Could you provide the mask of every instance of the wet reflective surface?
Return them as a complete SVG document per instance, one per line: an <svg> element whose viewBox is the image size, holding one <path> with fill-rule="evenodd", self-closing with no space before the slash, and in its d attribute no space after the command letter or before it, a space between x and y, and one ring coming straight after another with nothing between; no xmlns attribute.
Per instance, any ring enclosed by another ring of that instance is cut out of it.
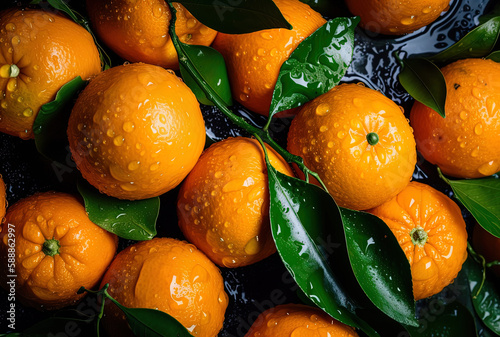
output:
<svg viewBox="0 0 500 337"><path fill-rule="evenodd" d="M344 80L348 82L364 82L367 86L379 90L403 107L408 114L413 101L398 83L397 76L400 70L394 53L399 52L401 56L425 53L434 53L452 44L478 23L478 18L493 1L483 0L452 1L449 11L442 15L436 22L409 35L395 38L375 35L356 29L356 45L354 53L354 60ZM229 302L224 327L219 336L227 337L236 336L244 336L252 323L262 311L280 304L300 301L296 292L297 286L290 275L286 270L277 254L253 265L235 269L222 269L226 291L229 297ZM6 183L8 200L11 204L20 199L36 192L54 189L61 191L75 192L75 185L70 175L75 169L69 155L66 163L61 167L55 167L41 157L36 151L34 141L24 141L0 133L0 171ZM158 235L183 238L177 224L175 205L178 188L161 197L161 210L158 225ZM204 115L209 136L215 139L220 139L245 133L230 126L229 122L213 108L204 108ZM420 160L414 174L414 178L427 183L449 194L446 184L437 178L434 167ZM49 315L23 308L19 305L17 315L17 328L22 329ZM272 133L282 145L285 141L290 119L275 120L270 129ZM0 293L0 332L6 331L5 313L7 309L6 292L2 289ZM252 124L265 125L265 118L240 110L241 115L250 119ZM126 247L130 242L121 241L120 248ZM5 1L0 7L6 6Z"/></svg>

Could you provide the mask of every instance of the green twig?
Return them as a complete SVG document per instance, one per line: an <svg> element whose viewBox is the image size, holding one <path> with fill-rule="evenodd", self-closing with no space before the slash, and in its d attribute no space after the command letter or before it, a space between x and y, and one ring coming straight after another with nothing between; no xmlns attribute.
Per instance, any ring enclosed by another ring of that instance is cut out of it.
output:
<svg viewBox="0 0 500 337"><path fill-rule="evenodd" d="M484 285L486 278L486 262L483 256L477 253L472 247L468 241L467 244L467 248L470 254L474 260L482 266L482 280L476 293L477 294L473 294L473 298L476 299L479 295Z"/></svg>

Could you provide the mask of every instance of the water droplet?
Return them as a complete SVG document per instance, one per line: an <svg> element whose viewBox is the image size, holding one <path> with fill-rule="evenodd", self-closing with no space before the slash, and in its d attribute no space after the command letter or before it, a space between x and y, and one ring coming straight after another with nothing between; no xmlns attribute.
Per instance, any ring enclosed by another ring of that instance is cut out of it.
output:
<svg viewBox="0 0 500 337"><path fill-rule="evenodd" d="M227 267L230 268L235 267L235 266L238 262L238 260L236 258L228 257L227 256L222 259L222 264Z"/></svg>
<svg viewBox="0 0 500 337"><path fill-rule="evenodd" d="M345 137L345 133L344 131L340 131L337 133L337 137L340 139L343 139Z"/></svg>
<svg viewBox="0 0 500 337"><path fill-rule="evenodd" d="M460 118L463 120L467 119L468 115L469 114L465 111L461 111L460 114Z"/></svg>
<svg viewBox="0 0 500 337"><path fill-rule="evenodd" d="M129 133L133 131L135 126L134 125L132 122L128 121L126 123L125 121L122 127L124 131Z"/></svg>
<svg viewBox="0 0 500 337"><path fill-rule="evenodd" d="M248 241L245 246L244 249L245 253L249 255L254 255L260 252L261 248L259 242L259 238L256 236Z"/></svg>
<svg viewBox="0 0 500 337"><path fill-rule="evenodd" d="M156 171L159 167L159 162L151 164L149 168L151 172L152 171Z"/></svg>
<svg viewBox="0 0 500 337"><path fill-rule="evenodd" d="M15 78L9 78L8 82L7 83L7 90L11 92L15 91L17 88L17 79Z"/></svg>
<svg viewBox="0 0 500 337"><path fill-rule="evenodd" d="M482 98L481 90L479 88L475 87L472 90L472 94L475 98L480 99Z"/></svg>
<svg viewBox="0 0 500 337"><path fill-rule="evenodd" d="M432 6L427 6L429 7L425 7L422 9L422 13L427 14L431 12L432 10Z"/></svg>
<svg viewBox="0 0 500 337"><path fill-rule="evenodd" d="M278 50L277 48L273 48L272 50L271 48L270 55L270 56L274 57L278 54Z"/></svg>
<svg viewBox="0 0 500 337"><path fill-rule="evenodd" d="M477 157L479 154L479 146L478 146L471 152L471 156L473 157Z"/></svg>
<svg viewBox="0 0 500 337"><path fill-rule="evenodd" d="M406 25L410 25L414 23L415 21L415 16L410 16L412 17L409 17L401 19L401 24Z"/></svg>
<svg viewBox="0 0 500 337"><path fill-rule="evenodd" d="M478 168L478 172L483 175L486 176L492 175L498 171L499 165L495 160L493 160L491 161L483 164Z"/></svg>
<svg viewBox="0 0 500 337"><path fill-rule="evenodd" d="M33 110L31 108L27 108L23 111L22 115L23 113L23 116L28 117L34 116L33 115Z"/></svg>
<svg viewBox="0 0 500 337"><path fill-rule="evenodd" d="M128 183L126 183L120 184L120 187L125 191L131 192L136 191L138 187L132 182Z"/></svg>
<svg viewBox="0 0 500 337"><path fill-rule="evenodd" d="M222 177L223 176L223 172L219 171L217 171L216 173L215 171L214 177L218 179Z"/></svg>
<svg viewBox="0 0 500 337"><path fill-rule="evenodd" d="M12 45L16 46L17 45L21 42L21 40L19 36L15 36L11 39Z"/></svg>
<svg viewBox="0 0 500 337"><path fill-rule="evenodd" d="M275 319L270 319L267 323L267 327L271 328L278 325L278 321Z"/></svg>
<svg viewBox="0 0 500 337"><path fill-rule="evenodd" d="M483 125L480 123L479 123L475 125L474 130L475 134L477 135L481 135L483 132Z"/></svg>
<svg viewBox="0 0 500 337"><path fill-rule="evenodd" d="M113 144L116 146L122 146L125 140L125 138L123 136L119 135L120 136L116 136L113 140Z"/></svg>
<svg viewBox="0 0 500 337"><path fill-rule="evenodd" d="M316 108L315 113L319 116L325 116L329 114L330 112L330 106L326 103L320 103Z"/></svg>
<svg viewBox="0 0 500 337"><path fill-rule="evenodd" d="M195 27L197 23L197 20L193 18L192 18L188 20L187 20L186 24L187 28L191 29Z"/></svg>
<svg viewBox="0 0 500 337"><path fill-rule="evenodd" d="M241 101L245 102L246 101L250 98L249 97L247 94L241 93L239 97Z"/></svg>
<svg viewBox="0 0 500 337"><path fill-rule="evenodd" d="M334 147L334 143L335 142L331 141L330 142L329 141L327 145L328 147L329 148L333 148Z"/></svg>
<svg viewBox="0 0 500 337"><path fill-rule="evenodd" d="M263 39L267 40L271 40L273 37L271 33L267 31L265 31L260 34Z"/></svg>
<svg viewBox="0 0 500 337"><path fill-rule="evenodd" d="M36 220L37 220L38 223L42 223L46 220L45 219L42 215L38 215Z"/></svg>
<svg viewBox="0 0 500 337"><path fill-rule="evenodd" d="M326 125L322 125L319 130L321 131L319 132L325 132L329 129L328 128Z"/></svg>
<svg viewBox="0 0 500 337"><path fill-rule="evenodd" d="M16 27L14 23L7 23L5 26L5 28L6 30L11 32L15 31Z"/></svg>
<svg viewBox="0 0 500 337"><path fill-rule="evenodd" d="M257 50L257 54L260 56L264 56L266 54L266 50L262 48L260 48Z"/></svg>
<svg viewBox="0 0 500 337"><path fill-rule="evenodd" d="M138 161L133 161L128 164L128 169L131 171L137 170L140 166L140 162Z"/></svg>

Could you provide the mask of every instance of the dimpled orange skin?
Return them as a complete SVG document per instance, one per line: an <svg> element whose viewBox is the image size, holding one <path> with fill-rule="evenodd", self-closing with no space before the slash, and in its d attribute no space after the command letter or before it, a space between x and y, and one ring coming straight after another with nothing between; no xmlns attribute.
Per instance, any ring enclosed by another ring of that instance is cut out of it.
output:
<svg viewBox="0 0 500 337"><path fill-rule="evenodd" d="M362 210L374 207L390 199L402 190L411 179L416 162L416 150L412 130L400 108L392 101L377 91L355 84L341 84L327 93L304 105L291 124L288 136L288 151L303 158L306 165L318 174L339 206L357 210ZM367 135L373 132L379 136L379 142L372 146L367 142Z"/></svg>
<svg viewBox="0 0 500 337"><path fill-rule="evenodd" d="M87 9L91 22L97 33L107 46L123 58L132 62L141 62L158 65L166 68L179 69L177 53L169 35L169 26L171 14L166 2L162 0L139 0L135 1L125 0L87 0ZM177 11L176 33L182 42L195 45L210 45L218 33L202 24L179 3L173 3Z"/></svg>
<svg viewBox="0 0 500 337"><path fill-rule="evenodd" d="M5 184L3 180L1 174L0 177L0 225L3 221L3 219L5 215L7 204L6 197L6 193Z"/></svg>
<svg viewBox="0 0 500 337"><path fill-rule="evenodd" d="M445 106L446 118L442 118L438 113L418 102L415 103L411 111L410 120L414 130L418 150L426 160L438 166L444 174L461 178L478 178L491 175L500 170L500 140L500 64L491 60L481 59L466 59L457 61L442 68L442 72L445 78L447 87L447 96Z"/></svg>
<svg viewBox="0 0 500 337"><path fill-rule="evenodd" d="M260 261L276 251L275 245L270 232L269 215L269 196L266 165L262 148L258 140L241 137L227 139L212 145L205 151L194 168L183 183L179 194L177 208L179 226L187 239L198 247L215 263L222 267L240 267ZM285 160L271 148L266 146L270 161L274 168L283 173L293 177L293 172Z"/></svg>
<svg viewBox="0 0 500 337"><path fill-rule="evenodd" d="M283 29L273 29L244 34L227 34L219 33L212 46L224 56L227 66L233 97L245 107L257 113L267 116L269 112L272 96L281 66L300 43L326 22L321 16L307 5L297 0L274 0L275 3L289 23L293 26L293 30Z"/></svg>
<svg viewBox="0 0 500 337"><path fill-rule="evenodd" d="M90 221L81 200L69 194L57 192L46 192L33 195L21 200L9 207L0 235L1 271L2 285L6 286L6 275L16 274L16 295L25 305L52 310L75 304L85 294L76 294L81 286L91 289L98 284L103 274L115 255L118 240L116 236L106 231ZM14 243L8 233L15 233L15 273L7 269L8 248ZM58 240L60 246L59 253L52 256L46 255L43 249L45 242L52 239Z"/></svg>
<svg viewBox="0 0 500 337"><path fill-rule="evenodd" d="M442 12L448 9L450 0L346 0L347 5L352 14L359 16L361 17L360 25L364 28L375 33L391 35L401 35L410 33L427 25L436 20Z"/></svg>
<svg viewBox="0 0 500 337"><path fill-rule="evenodd" d="M86 180L102 192L121 199L143 199L158 196L176 187L185 177L194 166L203 149L205 141L205 132L204 123L198 101L192 92L174 73L153 65L141 64L129 64L108 69L95 78L80 94L70 116L68 130L70 149L78 168Z"/></svg>
<svg viewBox="0 0 500 337"><path fill-rule="evenodd" d="M132 308L148 308L162 310L175 318L189 330L192 335L200 337L215 337L222 327L225 313L228 303L228 297L224 290L224 284L219 269L200 251L193 245L172 238L156 238L150 241L143 241L126 248L118 254L102 280L101 287L109 283L108 292L123 305ZM108 301L105 308L104 325L112 336L133 336L126 323L123 313L113 304Z"/></svg>
<svg viewBox="0 0 500 337"><path fill-rule="evenodd" d="M321 337L325 336L338 337L359 337L353 328L346 325L332 318L327 314L318 308L299 304L283 304L267 310L259 315L248 332L244 337L293 337L297 336L304 337Z"/></svg>
<svg viewBox="0 0 500 337"><path fill-rule="evenodd" d="M446 286L453 282L467 257L467 237L466 226L459 207L452 200L442 193L427 185L416 182L412 182L394 198L375 208L368 211L381 218L388 226L394 234L406 255L411 267L414 296L416 300L426 298L438 293ZM426 232L427 238L424 242L414 242L414 229L420 229Z"/></svg>
<svg viewBox="0 0 500 337"><path fill-rule="evenodd" d="M41 106L53 100L61 86L78 76L87 79L100 72L101 68L99 54L92 37L86 30L71 20L59 15L39 10L31 10L9 9L0 12L0 131L24 139L34 138L32 126ZM19 68L19 74L9 73L9 69L13 64Z"/></svg>

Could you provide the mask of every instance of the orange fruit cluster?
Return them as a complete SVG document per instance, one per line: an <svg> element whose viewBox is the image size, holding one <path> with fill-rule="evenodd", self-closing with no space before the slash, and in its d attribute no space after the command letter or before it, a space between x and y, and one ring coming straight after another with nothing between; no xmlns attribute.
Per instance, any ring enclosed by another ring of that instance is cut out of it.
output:
<svg viewBox="0 0 500 337"><path fill-rule="evenodd" d="M18 295L24 304L38 308L57 309L77 303L85 295L76 293L82 285L88 289L110 286L106 291L125 307L158 309L174 317L195 336L214 337L221 331L229 301L220 269L247 266L263 260L277 251L270 231L268 178L264 150L257 140L238 136L218 142L204 150L206 133L200 105L192 91L172 69L179 69L178 56L168 32L172 15L165 0L85 0L92 26L106 46L127 63L101 71L98 51L91 34L65 16L32 9L11 9L0 12L0 131L24 139L34 138L33 123L42 105L51 101L60 87L78 75L90 81L72 107L67 130L71 156L83 177L100 192L119 199L138 200L160 196L170 191L177 194L178 226L188 242L166 237L131 244L116 255L118 238L90 221L81 198L61 192L38 193L7 207L5 187L0 175L0 280L5 287L9 259L15 259ZM467 256L467 230L459 207L446 195L425 184L411 181L417 160L417 148L425 159L441 168L445 174L466 178L489 176L500 170L500 117L500 65L490 60L466 59L442 68L447 83L446 120L425 105L415 102L408 121L401 107L379 92L360 84L341 84L299 108L281 114L295 114L286 138L289 153L302 157L307 167L317 173L338 206L370 212L382 219L392 231L409 261L416 301L434 295L453 282ZM199 22L181 3L173 3L177 12L176 33L184 44L213 45L225 58L233 97L243 106L256 113L267 116L280 68L297 46L327 21L320 14L299 0L273 0L293 29L269 29L246 34L221 34ZM360 16L364 29L394 35L410 33L437 19L450 1L345 0L351 12ZM357 337L356 330L337 321L320 309L296 304L284 304L262 312L245 336L334 336ZM133 336L120 308L108 301L105 305L104 325L110 335ZM478 231L474 233L475 246L491 259L499 259L497 246L498 240ZM265 145L270 163L278 171L291 177L304 174L294 171L278 152ZM9 239L15 234L16 250L13 254Z"/></svg>

